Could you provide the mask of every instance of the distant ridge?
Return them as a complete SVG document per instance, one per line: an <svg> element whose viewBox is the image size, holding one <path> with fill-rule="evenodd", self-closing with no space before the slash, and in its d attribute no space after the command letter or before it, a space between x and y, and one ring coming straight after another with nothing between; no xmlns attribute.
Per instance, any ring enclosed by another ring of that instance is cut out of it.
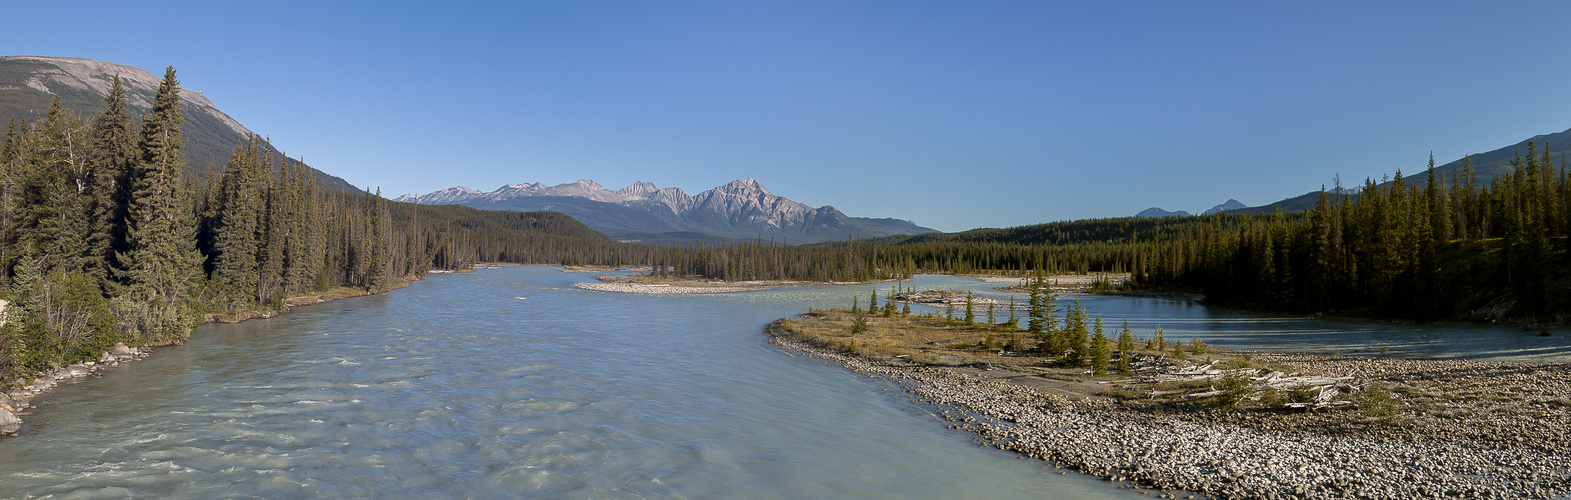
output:
<svg viewBox="0 0 1571 500"><path fill-rule="evenodd" d="M1185 211L1168 211L1158 207L1151 207L1136 214L1135 217L1144 217L1148 218L1153 217L1188 217L1192 215Z"/></svg>
<svg viewBox="0 0 1571 500"><path fill-rule="evenodd" d="M1486 152L1471 155L1475 183L1480 186L1488 186L1496 177L1512 172L1510 162L1519 153L1525 155L1528 150L1528 142L1533 142L1539 155L1548 146L1557 169L1562 168L1567 160L1566 154L1571 151L1571 129L1561 132L1534 136L1514 144ZM1319 198L1319 189L1300 195L1259 206L1236 210L1237 213L1271 213L1279 207L1283 212L1313 209ZM1415 162L1415 168L1402 168L1404 182L1410 185L1416 183L1422 185L1427 182L1428 173L1426 167ZM1464 168L1465 157L1435 167L1436 177L1460 174ZM1351 180L1352 187L1344 186L1345 192L1356 196L1357 190L1363 186L1363 180ZM1327 188L1327 193L1334 193L1333 188Z"/></svg>
<svg viewBox="0 0 1571 500"><path fill-rule="evenodd" d="M439 190L419 196L403 195L396 200L431 205L455 204L491 210L539 211L544 210L561 212L619 240L658 243L715 241L713 239L774 239L778 243L802 244L842 239L850 236L868 237L935 232L905 220L848 217L832 206L814 208L773 194L754 178L745 178L693 195L678 188L659 188L650 182L637 182L619 190L610 190L589 179L547 187L541 183L511 184L486 192L460 186Z"/></svg>
<svg viewBox="0 0 1571 500"><path fill-rule="evenodd" d="M1168 211L1159 207L1151 207L1140 212L1134 215L1134 217L1189 217L1194 215L1189 212L1181 210L1177 211ZM1204 211L1200 215L1209 215L1225 211L1244 208L1248 206L1235 199L1230 199L1224 202Z"/></svg>
<svg viewBox="0 0 1571 500"><path fill-rule="evenodd" d="M1201 213L1201 215L1209 215L1225 211L1246 208L1248 206L1235 199L1230 199L1223 203L1215 206Z"/></svg>

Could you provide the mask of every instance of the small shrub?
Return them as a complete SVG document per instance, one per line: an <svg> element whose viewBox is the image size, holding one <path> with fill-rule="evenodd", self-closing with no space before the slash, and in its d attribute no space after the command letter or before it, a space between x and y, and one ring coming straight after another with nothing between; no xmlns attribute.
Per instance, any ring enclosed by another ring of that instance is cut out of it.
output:
<svg viewBox="0 0 1571 500"><path fill-rule="evenodd" d="M853 321L851 332L854 335L868 331L868 321L866 316L857 315Z"/></svg>
<svg viewBox="0 0 1571 500"><path fill-rule="evenodd" d="M1216 402L1219 407L1231 409L1237 409L1251 392L1251 380L1243 370L1229 370L1212 387L1223 392L1216 397Z"/></svg>
<svg viewBox="0 0 1571 500"><path fill-rule="evenodd" d="M1281 391L1274 388L1269 388L1262 393L1261 400L1261 405L1267 408L1274 409L1279 409L1285 407L1285 400Z"/></svg>
<svg viewBox="0 0 1571 500"><path fill-rule="evenodd" d="M1388 426L1397 424L1399 415L1396 399L1388 388L1381 384L1372 384L1365 387L1361 394L1356 398L1355 402L1361 415L1377 423Z"/></svg>
<svg viewBox="0 0 1571 500"><path fill-rule="evenodd" d="M1192 339L1192 350L1194 354L1198 355L1202 355L1206 354L1208 346L1202 341L1197 337Z"/></svg>
<svg viewBox="0 0 1571 500"><path fill-rule="evenodd" d="M1299 385L1290 389L1287 395L1287 403L1312 403L1318 394L1312 387L1305 385Z"/></svg>

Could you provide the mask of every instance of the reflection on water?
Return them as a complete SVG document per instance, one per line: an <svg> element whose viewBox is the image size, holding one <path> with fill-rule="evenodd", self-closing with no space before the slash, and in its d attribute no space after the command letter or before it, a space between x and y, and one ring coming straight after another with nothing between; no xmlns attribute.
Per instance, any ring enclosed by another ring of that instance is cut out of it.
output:
<svg viewBox="0 0 1571 500"><path fill-rule="evenodd" d="M1371 320L1309 318L1206 307L1190 299L1154 297L1128 297L1081 294L1060 294L1059 303L1077 300L1093 315L1100 315L1111 335L1127 319L1136 336L1147 337L1160 325L1169 341L1199 339L1210 344L1240 349L1363 355L1377 355L1383 347L1390 356L1524 361L1571 362L1571 336L1563 329L1553 329L1550 337L1539 336L1539 330L1522 331L1518 328L1457 323L1427 324L1396 323ZM975 292L976 296L1008 301L1013 294L1019 307L1024 307L1026 295L1001 292L995 288L1012 284L946 276L920 276L914 282L900 285L923 289L949 289ZM850 307L850 290L856 287L864 305L875 286L859 285L842 293L839 301L824 302L817 307ZM881 298L895 285L876 285ZM913 313L936 310L913 305ZM999 322L1008 316L1000 313Z"/></svg>

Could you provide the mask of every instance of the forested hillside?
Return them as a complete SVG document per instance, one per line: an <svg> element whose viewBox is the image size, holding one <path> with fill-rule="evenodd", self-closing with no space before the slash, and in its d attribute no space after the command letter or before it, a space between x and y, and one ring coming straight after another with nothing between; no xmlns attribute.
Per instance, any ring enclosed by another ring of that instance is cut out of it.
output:
<svg viewBox="0 0 1571 500"><path fill-rule="evenodd" d="M95 359L114 344L159 345L183 341L195 325L213 316L241 318L281 311L287 298L346 288L348 294L382 291L434 269L463 269L478 261L553 262L580 259L605 260L614 243L564 215L547 213L487 213L461 207L424 207L387 201L378 195L325 189L301 163L274 155L272 147L253 136L235 145L226 165L203 180L185 174L183 123L175 71L168 69L150 111L137 126L127 108L125 89L116 78L98 114L83 117L55 100L38 121L9 120L0 150L0 293L8 302L0 344L0 380L12 381L56 365Z"/></svg>
<svg viewBox="0 0 1571 500"><path fill-rule="evenodd" d="M1302 217L1258 216L1240 229L1209 227L1202 233L1155 242L1135 266L1141 283L1200 287L1215 302L1296 311L1351 311L1383 316L1428 319L1463 317L1479 319L1526 318L1563 321L1571 310L1567 255L1571 237L1571 177L1553 165L1551 152L1532 142L1509 161L1512 169L1486 186L1476 183L1470 164L1453 175L1437 175L1432 167L1423 185L1408 184L1399 173L1390 184L1367 181L1359 198L1322 195L1316 206Z"/></svg>

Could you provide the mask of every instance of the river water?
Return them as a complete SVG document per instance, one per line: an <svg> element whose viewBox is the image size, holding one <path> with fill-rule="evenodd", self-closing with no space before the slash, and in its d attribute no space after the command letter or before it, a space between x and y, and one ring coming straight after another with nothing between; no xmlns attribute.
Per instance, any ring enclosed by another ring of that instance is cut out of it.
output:
<svg viewBox="0 0 1571 500"><path fill-rule="evenodd" d="M764 342L761 330L768 322L813 308L846 307L852 295L887 294L888 284L798 288L720 295L637 295L590 291L570 287L593 276L541 266L519 266L470 274L434 275L396 292L299 308L275 319L201 327L185 345L159 349L150 358L109 369L102 378L76 379L33 401L38 407L20 438L0 440L0 497L259 497L850 498L1132 498L1141 496L1080 474L1060 474L1049 465L974 444L971 434L951 429L889 382L860 375L814 359L791 356ZM1548 339L1510 329L1316 320L1216 311L1182 300L1082 296L1086 308L1116 324L1125 317L1142 337L1160 323L1170 339L1201 338L1213 344L1254 348L1366 350L1458 356L1473 349L1501 359L1561 359L1569 344L1561 331ZM923 275L918 288L961 288L1008 300L980 280Z"/></svg>

